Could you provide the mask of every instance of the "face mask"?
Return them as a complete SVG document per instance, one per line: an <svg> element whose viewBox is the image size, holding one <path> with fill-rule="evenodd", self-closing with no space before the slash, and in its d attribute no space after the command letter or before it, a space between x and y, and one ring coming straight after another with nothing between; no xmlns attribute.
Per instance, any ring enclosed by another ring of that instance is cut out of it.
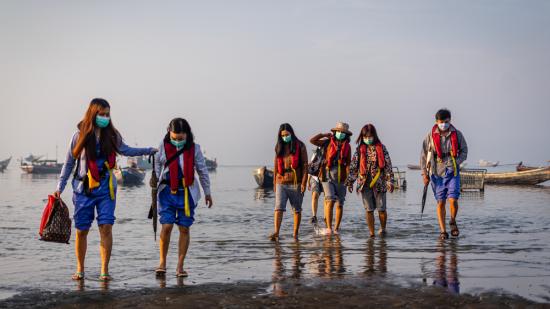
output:
<svg viewBox="0 0 550 309"><path fill-rule="evenodd" d="M96 117L95 121L97 126L101 128L104 128L108 126L110 122L110 117L100 116L101 115L96 115Z"/></svg>
<svg viewBox="0 0 550 309"><path fill-rule="evenodd" d="M372 137L367 137L363 138L364 143L368 145L372 145L374 141L374 138Z"/></svg>
<svg viewBox="0 0 550 309"><path fill-rule="evenodd" d="M170 139L171 144L177 148L180 149L185 145L186 141L187 140L180 140L182 141L178 140Z"/></svg>
<svg viewBox="0 0 550 309"><path fill-rule="evenodd" d="M341 141L341 140L345 139L346 135L345 133L341 132L336 132L335 135L336 139Z"/></svg>
<svg viewBox="0 0 550 309"><path fill-rule="evenodd" d="M290 135L286 135L288 136L282 136L282 140L286 143L287 143L291 142L292 138L292 136Z"/></svg>
<svg viewBox="0 0 550 309"><path fill-rule="evenodd" d="M438 127L441 131L445 131L450 127L450 123L446 122L444 123L438 123Z"/></svg>

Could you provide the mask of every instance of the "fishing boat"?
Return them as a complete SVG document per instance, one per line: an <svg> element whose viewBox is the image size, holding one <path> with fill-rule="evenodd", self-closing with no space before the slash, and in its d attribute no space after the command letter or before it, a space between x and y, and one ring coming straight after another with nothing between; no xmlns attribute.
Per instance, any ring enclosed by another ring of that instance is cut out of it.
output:
<svg viewBox="0 0 550 309"><path fill-rule="evenodd" d="M63 163L60 163L56 160L40 159L36 159L30 162L23 160L21 162L20 168L25 172L31 174L59 174L63 166ZM30 156L36 158L38 157Z"/></svg>
<svg viewBox="0 0 550 309"><path fill-rule="evenodd" d="M510 185L534 185L542 183L546 181L550 180L550 167L543 167L530 170L515 172L485 173L484 180L485 184ZM461 175L468 175L469 171L463 171Z"/></svg>
<svg viewBox="0 0 550 309"><path fill-rule="evenodd" d="M216 159L212 160L207 158L205 158L206 164L208 171L215 171L217 168L218 164Z"/></svg>
<svg viewBox="0 0 550 309"><path fill-rule="evenodd" d="M413 170L419 170L421 169L420 165L408 164L407 167L408 169Z"/></svg>
<svg viewBox="0 0 550 309"><path fill-rule="evenodd" d="M12 157L9 157L9 158L2 161L0 161L0 172L2 172L6 169L10 162Z"/></svg>
<svg viewBox="0 0 550 309"><path fill-rule="evenodd" d="M483 160L479 160L479 166L482 167L494 167L498 166L500 162L498 161L495 162L491 161Z"/></svg>
<svg viewBox="0 0 550 309"><path fill-rule="evenodd" d="M120 174L121 178L119 182L123 185L128 186L135 186L140 185L144 183L145 175L146 175L145 171L140 169L136 167L125 167L120 170ZM117 180L118 182L118 178L117 176Z"/></svg>
<svg viewBox="0 0 550 309"><path fill-rule="evenodd" d="M527 166L522 163L524 162L520 162L516 167L516 171L520 172L521 171L526 171L533 170L539 168L544 168L541 166L542 167L537 167Z"/></svg>
<svg viewBox="0 0 550 309"><path fill-rule="evenodd" d="M260 188L272 188L273 186L273 180L274 175L273 171L264 166L263 167L256 169L253 174L255 180Z"/></svg>

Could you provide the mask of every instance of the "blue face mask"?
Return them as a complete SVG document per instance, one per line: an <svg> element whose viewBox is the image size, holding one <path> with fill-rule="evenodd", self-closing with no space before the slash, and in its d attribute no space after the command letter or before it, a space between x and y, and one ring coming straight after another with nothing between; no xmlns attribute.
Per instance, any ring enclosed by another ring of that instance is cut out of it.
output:
<svg viewBox="0 0 550 309"><path fill-rule="evenodd" d="M339 131L335 133L335 136L337 140L341 140L340 141L345 139L346 138L346 134L342 132L339 132Z"/></svg>
<svg viewBox="0 0 550 309"><path fill-rule="evenodd" d="M374 138L372 137L367 137L363 138L364 143L367 145L372 145L374 141Z"/></svg>
<svg viewBox="0 0 550 309"><path fill-rule="evenodd" d="M96 116L95 122L96 124L99 128L104 128L108 126L110 122L110 117L103 116L97 115Z"/></svg>
<svg viewBox="0 0 550 309"><path fill-rule="evenodd" d="M178 140L170 139L171 144L177 148L180 149L185 145L186 141L187 140L180 140L182 141Z"/></svg>
<svg viewBox="0 0 550 309"><path fill-rule="evenodd" d="M291 142L292 138L293 137L289 134L290 135L282 136L282 138L283 142L287 143Z"/></svg>
<svg viewBox="0 0 550 309"><path fill-rule="evenodd" d="M450 124L449 122L444 122L446 123L438 123L438 126L441 131L446 131L448 128L449 130Z"/></svg>

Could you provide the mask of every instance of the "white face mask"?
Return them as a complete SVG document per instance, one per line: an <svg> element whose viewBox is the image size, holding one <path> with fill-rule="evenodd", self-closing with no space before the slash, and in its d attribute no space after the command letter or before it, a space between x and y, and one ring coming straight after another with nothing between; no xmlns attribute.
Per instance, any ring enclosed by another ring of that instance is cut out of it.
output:
<svg viewBox="0 0 550 309"><path fill-rule="evenodd" d="M445 131L450 128L450 123L448 122L444 122L446 123L438 123L438 127L440 129L438 130Z"/></svg>

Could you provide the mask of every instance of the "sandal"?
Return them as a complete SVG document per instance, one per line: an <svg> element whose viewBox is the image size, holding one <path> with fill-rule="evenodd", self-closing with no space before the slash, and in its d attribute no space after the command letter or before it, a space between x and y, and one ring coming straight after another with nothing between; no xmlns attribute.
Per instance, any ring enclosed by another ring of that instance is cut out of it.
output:
<svg viewBox="0 0 550 309"><path fill-rule="evenodd" d="M386 235L386 230L384 229L379 229L378 233L381 237L385 237Z"/></svg>
<svg viewBox="0 0 550 309"><path fill-rule="evenodd" d="M279 241L279 235L275 233L273 233L269 236L269 240L274 241Z"/></svg>
<svg viewBox="0 0 550 309"><path fill-rule="evenodd" d="M449 220L449 224L451 228L451 235L454 237L458 237L460 233L455 220L451 220L450 222Z"/></svg>
<svg viewBox="0 0 550 309"><path fill-rule="evenodd" d="M181 278L189 277L188 276L188 274L185 270L181 272L177 272L176 277Z"/></svg>
<svg viewBox="0 0 550 309"><path fill-rule="evenodd" d="M85 276L84 272L75 272L72 276L72 280L78 281L83 280L84 280L84 276Z"/></svg>
<svg viewBox="0 0 550 309"><path fill-rule="evenodd" d="M112 279L112 277L108 274L102 274L99 276L99 280L103 282L111 281Z"/></svg>
<svg viewBox="0 0 550 309"><path fill-rule="evenodd" d="M157 276L161 276L166 274L166 268L159 268L161 267L157 268L155 271L155 273Z"/></svg>
<svg viewBox="0 0 550 309"><path fill-rule="evenodd" d="M439 238L441 240L445 240L449 238L449 234L446 232L441 232Z"/></svg>

